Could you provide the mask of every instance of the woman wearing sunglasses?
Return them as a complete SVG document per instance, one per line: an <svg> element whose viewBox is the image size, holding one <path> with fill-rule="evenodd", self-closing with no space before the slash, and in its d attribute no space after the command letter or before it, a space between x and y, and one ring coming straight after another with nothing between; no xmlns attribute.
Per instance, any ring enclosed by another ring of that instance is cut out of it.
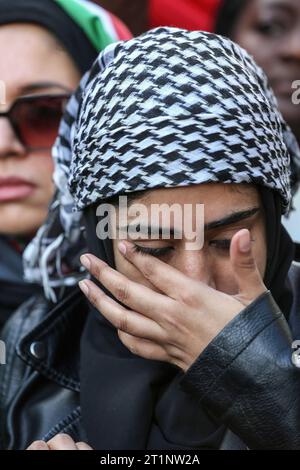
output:
<svg viewBox="0 0 300 470"><path fill-rule="evenodd" d="M60 120L68 98L77 85L83 73L90 67L98 52L113 41L130 37L126 28L118 20L101 8L89 2L78 0L0 0L0 75L1 85L0 126L0 328L15 308L38 289L23 282L21 255L23 250L45 219L49 203L53 194L51 149L56 137Z"/></svg>
<svg viewBox="0 0 300 470"><path fill-rule="evenodd" d="M28 277L32 279L40 265L46 291L52 295L71 279L60 274L66 251L60 239L68 240L75 251L82 234L79 220L83 213L89 252L81 260L92 277L79 284L85 296L76 290L56 306L36 329L28 332L18 343L19 364L27 364L26 375L18 388L17 397L9 402L4 443L7 448L21 448L34 437L45 441L34 444L30 449L83 448L82 440L95 449L183 449L298 449L300 444L299 413L299 356L293 353L292 342L299 334L299 268L292 267L293 244L281 223L281 217L288 209L291 199L289 157L299 157L299 149L294 137L278 110L265 76L245 51L227 39L207 33L160 28L133 40L109 46L100 56L70 103L55 146L57 193L56 199L64 230L55 240L39 234L25 256ZM163 204L169 208L189 209L182 218L161 216L152 218L152 210ZM45 417L53 408L58 416L52 416L52 429L32 426L46 401ZM53 254L46 267L39 261L49 249ZM203 242L189 246L198 231L205 236ZM196 217L196 206L204 204L204 220ZM56 398L62 394L65 399L65 411ZM48 219L46 233L53 222L53 210ZM30 306L26 309L32 316L37 308ZM67 433L69 437L53 437L58 433ZM78 211L69 211L72 201ZM118 196L128 197L126 205Z"/></svg>

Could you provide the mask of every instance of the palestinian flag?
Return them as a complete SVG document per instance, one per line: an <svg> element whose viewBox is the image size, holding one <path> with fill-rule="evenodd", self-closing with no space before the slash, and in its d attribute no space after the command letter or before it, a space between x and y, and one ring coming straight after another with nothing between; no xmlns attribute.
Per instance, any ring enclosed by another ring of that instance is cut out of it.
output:
<svg viewBox="0 0 300 470"><path fill-rule="evenodd" d="M96 50L100 51L113 42L130 39L132 35L124 24L114 15L103 8L87 0L55 0L56 2L82 29L96 49Z"/></svg>

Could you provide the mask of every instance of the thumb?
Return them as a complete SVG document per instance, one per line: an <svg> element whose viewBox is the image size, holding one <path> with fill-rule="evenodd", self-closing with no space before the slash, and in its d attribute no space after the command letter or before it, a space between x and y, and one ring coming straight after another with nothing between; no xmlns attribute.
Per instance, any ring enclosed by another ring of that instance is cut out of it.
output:
<svg viewBox="0 0 300 470"><path fill-rule="evenodd" d="M250 233L248 229L243 229L234 235L231 242L230 253L231 262L239 290L238 298L247 305L253 301L263 293L267 291L258 268L253 253Z"/></svg>

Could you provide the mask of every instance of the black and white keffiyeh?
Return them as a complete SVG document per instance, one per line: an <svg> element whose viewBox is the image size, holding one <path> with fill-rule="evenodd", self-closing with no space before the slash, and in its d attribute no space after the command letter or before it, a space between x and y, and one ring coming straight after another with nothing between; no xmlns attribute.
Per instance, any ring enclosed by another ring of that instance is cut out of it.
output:
<svg viewBox="0 0 300 470"><path fill-rule="evenodd" d="M75 284L82 275L78 256L85 243L81 225L81 211L93 203L120 194L160 187L173 187L212 182L229 183L249 183L268 187L281 195L283 213L288 210L291 200L291 159L293 163L295 181L299 181L300 156L297 142L278 110L276 100L268 85L265 75L244 50L226 38L205 32L180 30L173 28L159 28L134 39L112 45L100 54L91 70L82 80L79 88L68 105L53 152L56 167L54 177L57 188L57 195L51 207L48 221L27 249L24 256L25 273L28 280L43 283L47 296L56 301L54 288L61 286ZM59 229L53 230L59 219Z"/></svg>

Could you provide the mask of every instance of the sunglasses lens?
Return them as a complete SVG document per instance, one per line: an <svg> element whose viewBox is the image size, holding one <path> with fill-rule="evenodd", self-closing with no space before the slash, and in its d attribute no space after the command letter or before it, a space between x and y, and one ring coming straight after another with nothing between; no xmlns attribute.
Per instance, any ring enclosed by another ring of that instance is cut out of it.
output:
<svg viewBox="0 0 300 470"><path fill-rule="evenodd" d="M26 147L33 149L50 149L54 143L57 136L60 122L66 104L68 100L68 96L63 96L39 97L33 97L29 99L20 99L15 105L12 114L12 119L21 140Z"/></svg>

